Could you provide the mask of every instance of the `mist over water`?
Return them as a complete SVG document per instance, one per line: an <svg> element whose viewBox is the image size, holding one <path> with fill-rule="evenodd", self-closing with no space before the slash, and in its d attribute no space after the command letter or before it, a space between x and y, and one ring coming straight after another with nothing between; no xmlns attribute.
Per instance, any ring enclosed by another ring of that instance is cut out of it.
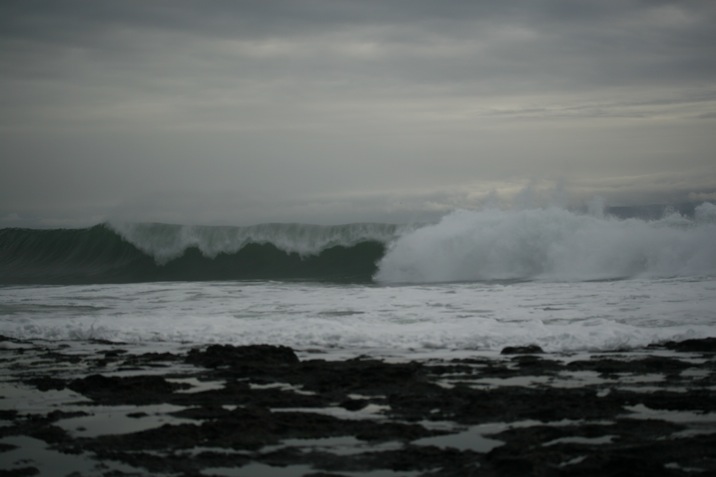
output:
<svg viewBox="0 0 716 477"><path fill-rule="evenodd" d="M696 208L694 218L687 218L677 213L668 213L659 220L623 219L605 215L600 207L593 207L588 214L581 214L555 207L539 209L515 210L486 209L477 211L459 210L447 215L438 223L407 232L393 242L380 262L375 279L382 283L429 283L459 281L481 281L515 279L594 280L645 277L699 276L716 274L716 205L705 203Z"/></svg>

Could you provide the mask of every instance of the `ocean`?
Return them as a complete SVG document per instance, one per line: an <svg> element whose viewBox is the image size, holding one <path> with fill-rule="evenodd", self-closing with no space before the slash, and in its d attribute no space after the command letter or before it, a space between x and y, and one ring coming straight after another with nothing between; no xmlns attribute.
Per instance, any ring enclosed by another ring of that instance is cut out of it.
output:
<svg viewBox="0 0 716 477"><path fill-rule="evenodd" d="M145 223L106 223L83 229L0 229L0 335L18 339L199 345L211 343L244 344L283 344L305 352L313 350L334 354L412 357L427 353L449 356L456 353L499 350L506 346L535 344L550 352L628 350L666 341L716 336L716 204L702 203L690 215L668 210L656 217L619 216L600 210L578 212L558 208L457 210L430 224L351 224L336 226L297 224L267 224L251 226L198 226Z"/></svg>

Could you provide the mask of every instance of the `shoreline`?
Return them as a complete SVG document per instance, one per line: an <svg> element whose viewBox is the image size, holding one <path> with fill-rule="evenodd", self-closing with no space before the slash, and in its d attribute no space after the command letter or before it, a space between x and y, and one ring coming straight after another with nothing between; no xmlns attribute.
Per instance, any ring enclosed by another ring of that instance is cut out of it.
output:
<svg viewBox="0 0 716 477"><path fill-rule="evenodd" d="M688 340L638 350L571 354L544 353L537 347L504 348L502 354L463 353L453 358L424 357L400 362L363 356L329 359L320 353L268 345L215 345L150 351L138 345L105 342L65 343L16 340L0 336L0 358L3 364L0 386L0 470L0 476L45 475L49 473L107 476L152 475L366 477L491 475L496 476L545 475L576 476L659 475L676 476L715 475L716 464L716 339Z"/></svg>

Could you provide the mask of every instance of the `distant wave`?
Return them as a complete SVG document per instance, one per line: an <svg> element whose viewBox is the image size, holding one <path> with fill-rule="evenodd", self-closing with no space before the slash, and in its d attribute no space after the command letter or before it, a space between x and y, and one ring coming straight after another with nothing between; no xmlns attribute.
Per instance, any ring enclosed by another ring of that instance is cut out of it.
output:
<svg viewBox="0 0 716 477"><path fill-rule="evenodd" d="M311 280L316 281L402 283L546 279L563 280L600 280L643 276L656 277L716 275L716 206L706 202L696 208L692 218L668 212L660 219L619 218L596 212L586 215L557 208L518 210L485 209L476 211L460 210L447 215L437 224L414 226L369 223L328 226L300 224L267 224L243 227L219 227L137 223L102 224L83 229L35 230L31 229L0 229L0 284L115 283L184 280Z"/></svg>

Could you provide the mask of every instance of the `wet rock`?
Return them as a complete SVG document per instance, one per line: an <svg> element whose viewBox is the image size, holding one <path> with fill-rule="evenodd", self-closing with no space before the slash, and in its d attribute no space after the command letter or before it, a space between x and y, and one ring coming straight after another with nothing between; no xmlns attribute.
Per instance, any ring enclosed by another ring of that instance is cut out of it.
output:
<svg viewBox="0 0 716 477"><path fill-rule="evenodd" d="M57 443L61 443L67 440L68 436L65 430L55 426L49 425L37 426L33 431L26 433L30 436L48 443L54 444Z"/></svg>
<svg viewBox="0 0 716 477"><path fill-rule="evenodd" d="M0 444L0 453L2 453L10 451L18 448L17 446L9 444L1 443Z"/></svg>
<svg viewBox="0 0 716 477"><path fill-rule="evenodd" d="M691 339L678 342L668 342L664 344L665 348L682 352L701 352L716 353L716 337L708 337L710 338L696 339Z"/></svg>
<svg viewBox="0 0 716 477"><path fill-rule="evenodd" d="M386 393L425 381L424 368L418 363L386 363L375 360L350 360L339 362L313 360L301 364L296 373L288 377L293 383L301 383L306 390L322 393L344 394L348 393L365 394Z"/></svg>
<svg viewBox="0 0 716 477"><path fill-rule="evenodd" d="M395 472L429 472L421 475L437 475L472 476L482 475L479 471L481 457L478 453L468 450L459 450L451 448L444 448L433 446L422 446L408 445L400 450L371 453L365 457L365 463L370 469L379 468L388 469Z"/></svg>
<svg viewBox="0 0 716 477"><path fill-rule="evenodd" d="M50 422L58 421L58 420L77 417L85 416L90 415L86 412L82 411L68 411L56 410L51 412L46 415L46 419Z"/></svg>
<svg viewBox="0 0 716 477"><path fill-rule="evenodd" d="M540 346L532 344L534 345L518 346L509 346L502 349L501 353L502 355L519 354L538 354L545 353Z"/></svg>
<svg viewBox="0 0 716 477"><path fill-rule="evenodd" d="M122 403L133 404L142 404L162 402L167 400L167 396L179 389L186 389L190 385L169 382L162 377L156 376L139 376L123 377L107 376L95 374L81 379L76 379L69 383L68 388L92 399L96 402L106 404Z"/></svg>
<svg viewBox="0 0 716 477"><path fill-rule="evenodd" d="M0 409L0 420L11 420L15 419L18 415L18 413L16 410Z"/></svg>
<svg viewBox="0 0 716 477"><path fill-rule="evenodd" d="M437 431L430 431L419 425L396 423L388 423L357 420L344 420L332 416L301 412L272 412L262 408L248 407L226 412L205 410L204 417L212 417L198 425L190 424L165 425L154 429L128 434L100 437L86 444L95 452L110 449L123 452L137 450L167 450L188 449L196 446L226 448L249 450L257 450L264 446L278 444L280 440L289 438L298 439L321 438L352 435L361 440L372 441L397 440L403 442L439 434Z"/></svg>
<svg viewBox="0 0 716 477"><path fill-rule="evenodd" d="M337 361L314 360L300 361L290 348L270 346L211 346L181 355L148 353L144 355L99 352L72 356L40 349L8 350L9 355L24 353L21 368L7 368L17 381L34 385L29 391L60 389L64 385L94 400L93 404L78 403L91 413L94 405L174 404L184 409L126 409L126 419L165 422L164 426L113 435L78 437L61 429L57 421L87 414L48 409L45 414L0 411L0 418L8 422L0 428L0 436L33 436L50 444L52 449L100 460L123 462L139 469L138 474L208 475L211 468L234 468L241 476L245 465L255 462L282 470L295 464L313 469L307 475L330 477L376 472L427 477L484 475L493 477L531 475L570 477L643 475L680 477L716 474L716 433L702 433L713 428L711 421L697 422L701 413L716 411L712 390L716 357L703 350L698 360L682 360L674 353L606 353L570 362L562 356L537 356L537 351L520 351L507 358L480 357L447 361L434 360L392 364L368 357ZM47 370L79 359L75 380L60 379L50 372L40 373L26 356L41 357ZM502 442L487 453L469 450L474 428L497 429L482 436ZM103 375L83 375L100 357L116 365ZM674 423L667 421L671 412L693 412L695 422ZM123 363L137 368L136 376L112 376L110 371ZM458 444L427 445L422 438L445 435ZM162 372L154 366L165 363L177 365Z"/></svg>
<svg viewBox="0 0 716 477"><path fill-rule="evenodd" d="M674 392L656 392L643 394L635 400L651 409L686 411L716 412L716 402L713 391L704 389L696 389L688 393Z"/></svg>
<svg viewBox="0 0 716 477"><path fill-rule="evenodd" d="M26 380L25 383L35 387L39 390L44 392L51 390L60 390L65 389L66 385L65 380L45 376L41 376L43 377L39 377Z"/></svg>
<svg viewBox="0 0 716 477"><path fill-rule="evenodd" d="M192 349L185 360L189 363L209 368L254 366L267 366L294 365L298 363L299 359L291 348L284 346L262 345L234 346L230 345L212 345L204 350Z"/></svg>
<svg viewBox="0 0 716 477"><path fill-rule="evenodd" d="M104 354L105 358L109 359L118 357L123 354L127 353L127 351L123 349L114 349L104 352Z"/></svg>
<svg viewBox="0 0 716 477"><path fill-rule="evenodd" d="M306 474L302 477L347 477L343 474L339 474L323 472L316 472L314 473Z"/></svg>
<svg viewBox="0 0 716 477"><path fill-rule="evenodd" d="M169 353L157 353L151 352L138 355L129 355L125 357L122 363L122 366L127 367L137 367L141 369L142 366L159 367L166 366L184 358L182 356Z"/></svg>
<svg viewBox="0 0 716 477"><path fill-rule="evenodd" d="M619 374L636 374L657 373L678 374L683 370L692 366L692 365L678 359L658 356L652 356L639 359L620 359L612 357L594 357L589 360L581 360L570 362L568 367L573 370L587 370L597 372L604 376L611 376Z"/></svg>
<svg viewBox="0 0 716 477"><path fill-rule="evenodd" d="M670 475L656 470L661 469L665 471L664 465L670 457L665 456L661 463L636 469L632 460L645 459L652 464L661 457L648 458L649 451L643 447L645 442L656 443L666 438L681 427L661 421L647 421L624 419L611 424L580 424L556 426L543 425L511 429L491 436L507 443L490 451L487 456L489 466L497 471L497 475L564 475L569 476L630 475ZM619 471L613 464L622 459L628 459L624 463L625 467ZM559 473L555 473L555 469L561 469ZM641 473L647 470L652 474Z"/></svg>
<svg viewBox="0 0 716 477"><path fill-rule="evenodd" d="M23 468L18 468L7 470L0 470L0 477L28 477L32 476L39 475L39 470L34 467L21 467Z"/></svg>
<svg viewBox="0 0 716 477"><path fill-rule="evenodd" d="M510 360L520 368L520 374L530 373L551 374L562 369L562 364L556 361L544 359L542 357L531 354L519 354Z"/></svg>
<svg viewBox="0 0 716 477"><path fill-rule="evenodd" d="M340 407L350 411L356 411L365 408L369 403L369 401L365 399L347 399L340 403Z"/></svg>

